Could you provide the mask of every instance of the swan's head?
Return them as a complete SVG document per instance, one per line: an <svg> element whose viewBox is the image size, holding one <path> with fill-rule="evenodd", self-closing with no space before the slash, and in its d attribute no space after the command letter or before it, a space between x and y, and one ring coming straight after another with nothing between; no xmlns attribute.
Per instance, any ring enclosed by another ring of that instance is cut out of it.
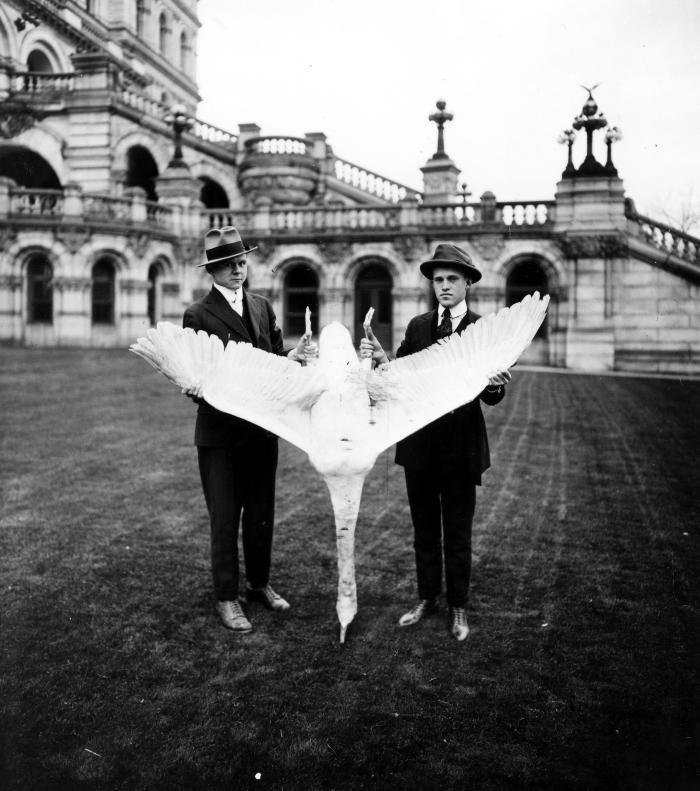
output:
<svg viewBox="0 0 700 791"><path fill-rule="evenodd" d="M319 345L319 361L322 365L341 370L350 370L359 366L357 355L353 346L349 331L344 326L337 322L333 322L321 330Z"/></svg>

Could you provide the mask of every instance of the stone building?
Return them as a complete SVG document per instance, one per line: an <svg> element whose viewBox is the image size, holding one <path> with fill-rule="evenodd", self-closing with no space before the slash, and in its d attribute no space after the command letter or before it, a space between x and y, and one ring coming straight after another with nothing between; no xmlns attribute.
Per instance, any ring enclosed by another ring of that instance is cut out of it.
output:
<svg viewBox="0 0 700 791"><path fill-rule="evenodd" d="M375 307L375 330L387 348L395 348L409 318L432 304L429 286L417 268L441 240L465 247L485 274L470 298L480 313L492 312L534 290L551 294L553 307L526 359L545 365L591 370L621 370L700 373L700 240L637 213L611 160L618 130L609 127L591 94L572 125L586 137L586 155L577 167L574 162L574 129L562 133L569 157L551 200L501 201L488 191L473 203L445 149L445 124L453 118L442 101L430 117L438 132L436 153L422 166L422 193L338 157L320 131L301 137L265 137L256 124L241 124L236 135L198 120L195 59L198 23L195 0L9 0L0 6L0 340L22 344L125 346L157 320L179 321L184 306L207 286L206 276L192 265L201 258L202 235L212 225L234 224L258 250L251 255L250 286L270 298L289 339L302 332L304 307L311 305L316 325L339 319L358 335L367 307ZM604 164L595 159L596 146L604 151Z"/></svg>

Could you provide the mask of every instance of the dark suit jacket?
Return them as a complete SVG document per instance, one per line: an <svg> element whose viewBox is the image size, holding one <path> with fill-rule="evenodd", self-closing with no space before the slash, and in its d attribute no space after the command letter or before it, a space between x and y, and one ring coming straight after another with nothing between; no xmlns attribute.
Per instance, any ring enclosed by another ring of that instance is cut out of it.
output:
<svg viewBox="0 0 700 791"><path fill-rule="evenodd" d="M481 484L481 475L490 465L489 448L485 424L480 405L480 399L491 406L497 403L505 396L505 387L501 387L497 392L490 392L485 389L478 398L431 423L398 443L396 451L396 464L425 469L431 464L431 455L436 452L457 469L465 469L470 483ZM437 309L415 317L409 322L404 338L397 352L397 357L413 354L435 343L437 339ZM455 331L460 332L481 317L469 309Z"/></svg>
<svg viewBox="0 0 700 791"><path fill-rule="evenodd" d="M225 345L230 341L251 343L262 350L280 355L284 355L282 333L276 324L276 319L270 303L264 297L244 291L244 317L240 317L216 288L212 287L210 292L187 308L183 317L183 326L218 336ZM211 446L224 447L237 446L266 432L253 424L215 409L201 399L195 399L199 405L195 431L195 444L199 446Z"/></svg>

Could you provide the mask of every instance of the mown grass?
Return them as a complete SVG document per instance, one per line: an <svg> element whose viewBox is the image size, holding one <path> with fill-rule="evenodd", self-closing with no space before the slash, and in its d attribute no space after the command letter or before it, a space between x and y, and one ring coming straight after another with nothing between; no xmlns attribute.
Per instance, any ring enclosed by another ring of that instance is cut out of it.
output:
<svg viewBox="0 0 700 791"><path fill-rule="evenodd" d="M252 604L255 633L243 639L220 628L213 611L208 565L208 529L192 441L194 406L141 362L123 352L0 349L2 416L0 559L2 786L8 789L549 789L689 789L697 787L699 622L698 617L700 383L518 371L506 401L487 412L494 464L478 497L469 637L464 645L449 639L443 614L407 631L395 623L415 594L411 532L401 472L388 452L380 458L365 490L358 529L359 612L344 647L339 645L335 611L335 551L329 498L322 482L295 448L281 444L273 581L294 607L282 618Z"/></svg>

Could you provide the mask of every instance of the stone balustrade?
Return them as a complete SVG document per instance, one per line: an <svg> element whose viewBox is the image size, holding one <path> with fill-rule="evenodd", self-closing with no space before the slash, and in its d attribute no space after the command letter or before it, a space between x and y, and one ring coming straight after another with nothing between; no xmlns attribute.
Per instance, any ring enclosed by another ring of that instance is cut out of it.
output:
<svg viewBox="0 0 700 791"><path fill-rule="evenodd" d="M338 180L369 194L397 203L408 197L417 197L418 193L409 187L386 178L353 163L336 157L333 165L335 176Z"/></svg>
<svg viewBox="0 0 700 791"><path fill-rule="evenodd" d="M39 95L43 96L47 94L62 94L75 90L75 72L63 73L21 72L14 72L10 77L10 88L12 93L27 93L32 96Z"/></svg>
<svg viewBox="0 0 700 791"><path fill-rule="evenodd" d="M143 94L124 87L119 90L118 95L119 99L126 105L140 112L155 118L162 120L168 111L166 105Z"/></svg>
<svg viewBox="0 0 700 791"><path fill-rule="evenodd" d="M212 143L223 144L235 144L237 141L237 136L225 130L195 118L190 134L201 140Z"/></svg>
<svg viewBox="0 0 700 791"><path fill-rule="evenodd" d="M64 195L62 190L14 188L10 190L9 210L8 215L15 217L23 217L30 216L34 218L38 217L53 218L62 216L64 209Z"/></svg>
<svg viewBox="0 0 700 791"><path fill-rule="evenodd" d="M634 236L659 250L700 267L700 239L699 239L670 226L634 212L627 212L628 228Z"/></svg>
<svg viewBox="0 0 700 791"><path fill-rule="evenodd" d="M246 154L298 154L312 156L312 144L307 139L292 137L287 137L264 136L262 137L256 137L246 140L245 145Z"/></svg>
<svg viewBox="0 0 700 791"><path fill-rule="evenodd" d="M105 195L87 194L82 197L83 209L83 216L88 219L109 222L113 221L118 222L129 222L132 218L132 201L127 198L119 198Z"/></svg>

